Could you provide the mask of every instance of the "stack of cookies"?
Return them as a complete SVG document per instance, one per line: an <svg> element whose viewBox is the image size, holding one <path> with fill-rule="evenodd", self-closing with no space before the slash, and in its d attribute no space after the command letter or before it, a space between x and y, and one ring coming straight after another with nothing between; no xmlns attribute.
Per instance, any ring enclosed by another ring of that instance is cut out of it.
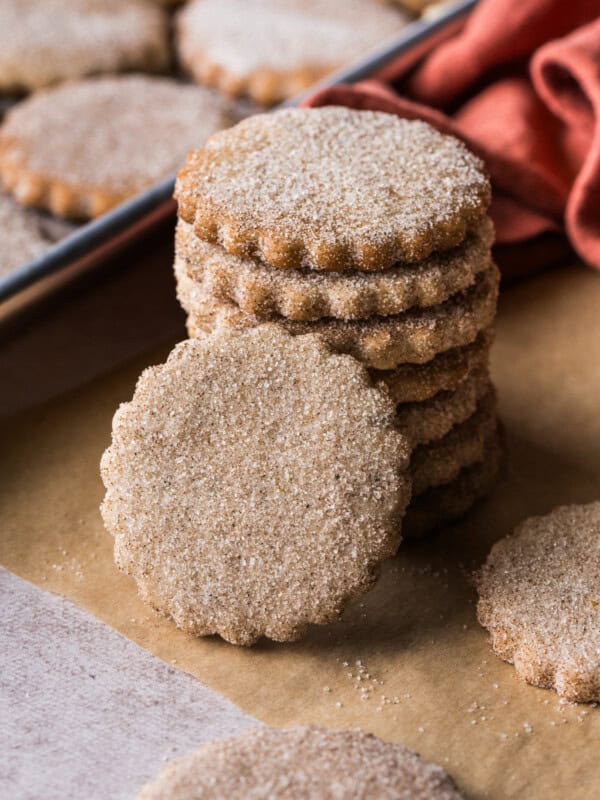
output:
<svg viewBox="0 0 600 800"><path fill-rule="evenodd" d="M412 445L413 498L404 525L405 535L419 535L461 515L491 487L499 467L500 449L495 396L488 372L488 357L496 308L499 275L490 255L494 229L486 213L490 197L489 183L481 162L460 142L420 121L407 121L385 113L328 107L319 109L290 109L248 119L233 128L213 135L203 149L191 153L178 178L176 193L179 205L175 268L180 302L187 312L190 337L201 337L217 328L249 328L273 321L294 335L317 332L337 352L350 354L367 366L374 381L390 394L397 405L398 424Z"/></svg>

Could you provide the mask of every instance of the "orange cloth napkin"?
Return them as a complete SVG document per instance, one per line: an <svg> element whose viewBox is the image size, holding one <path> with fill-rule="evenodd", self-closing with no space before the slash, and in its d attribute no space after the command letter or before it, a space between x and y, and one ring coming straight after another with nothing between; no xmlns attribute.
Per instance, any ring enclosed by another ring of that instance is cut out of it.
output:
<svg viewBox="0 0 600 800"><path fill-rule="evenodd" d="M459 136L486 161L495 190L491 211L497 230L497 256L505 277L517 277L563 258L569 251L567 240L581 258L600 269L600 0L481 0L460 33L443 43L415 69L407 71L406 59L401 57L372 80L324 90L309 99L307 105L341 104L364 109L376 109L429 121L439 129Z"/></svg>

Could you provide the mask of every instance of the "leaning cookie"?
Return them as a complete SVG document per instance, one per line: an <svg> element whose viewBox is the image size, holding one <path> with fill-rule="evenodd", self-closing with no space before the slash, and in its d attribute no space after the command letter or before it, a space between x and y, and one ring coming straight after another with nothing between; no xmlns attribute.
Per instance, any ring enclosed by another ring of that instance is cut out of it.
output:
<svg viewBox="0 0 600 800"><path fill-rule="evenodd" d="M43 208L61 216L77 218L96 217L121 202L174 173L188 150L204 142L210 134L232 123L228 104L215 94L201 88L182 85L168 79L145 76L123 76L106 78L92 78L67 84L35 94L10 110L0 128L0 177L5 187L23 204Z"/></svg>
<svg viewBox="0 0 600 800"><path fill-rule="evenodd" d="M169 45L169 21L164 11L143 0L24 0L3 0L0 4L0 90L7 92L38 89L64 80L82 77L94 73L110 73L129 70L158 71L166 68L170 60Z"/></svg>
<svg viewBox="0 0 600 800"><path fill-rule="evenodd" d="M349 797L360 800L460 800L461 796L451 779L441 767L422 760L417 753L399 744L387 743L359 729L335 730L313 726L284 729L259 728L239 737L209 743L191 755L178 760L165 767L156 779L143 788L137 800L249 800L290 800L339 800Z"/></svg>
<svg viewBox="0 0 600 800"><path fill-rule="evenodd" d="M454 137L443 135L422 121L406 120L390 114L336 107L309 109L289 109L249 118L229 130L211 137L204 148L191 153L179 174L176 189L180 217L194 228L197 237L220 245L232 255L256 258L276 268L303 268L328 271L382 271L399 262L419 262L435 251L454 248L482 221L490 199L490 184L481 161Z"/></svg>
<svg viewBox="0 0 600 800"><path fill-rule="evenodd" d="M367 366L379 370L393 369L404 363L424 363L447 349L463 346L473 341L482 329L489 327L495 316L499 277L498 269L493 265L478 276L472 287L453 296L443 303L426 309L417 308L395 316L348 321L326 318L312 322L301 322L280 317L276 323L294 335L313 333L321 334L334 351L352 355ZM201 286L187 278L185 265L175 264L178 283L178 296L188 315L188 330L192 338L218 327L242 329L262 325L258 318L243 314L235 305L218 304L204 299Z"/></svg>
<svg viewBox="0 0 600 800"><path fill-rule="evenodd" d="M190 224L179 219L176 236L176 256L186 262L189 277L202 285L206 297L216 302L235 304L245 313L264 319L280 316L301 321L317 320L323 317L351 320L399 314L413 307L429 307L445 301L453 294L466 289L473 284L479 274L491 265L490 248L494 238L494 230L490 218L485 218L460 246L445 252L433 254L418 264L400 264L381 272L320 273L313 270L282 270L265 265L254 259L234 257L219 246L199 239Z"/></svg>
<svg viewBox="0 0 600 800"><path fill-rule="evenodd" d="M263 105L272 105L303 91L326 74L352 61L401 30L409 20L408 14L379 6L370 0L236 0L195 0L187 4L177 19L177 44L181 62L199 83L215 87L233 96L246 96Z"/></svg>
<svg viewBox="0 0 600 800"><path fill-rule="evenodd" d="M408 477L409 445L395 426L395 407L390 398L372 386L366 370L352 358L332 354L317 336L293 337L274 325L243 331L216 331L211 337L179 343L163 366L148 369L140 378L132 401L121 406L114 417L112 444L102 458L102 474L107 492L101 509L107 529L114 535L116 564L135 579L142 597L186 631L200 636L217 633L232 643L250 645L263 636L280 641L297 639L309 623L324 624L336 618L349 600L371 588L380 562L395 552L399 542L400 522L411 491Z"/></svg>
<svg viewBox="0 0 600 800"><path fill-rule="evenodd" d="M477 612L480 623L489 630L493 649L498 656L514 665L518 675L530 684L553 689L563 698L577 702L600 701L600 500L586 505L561 506L545 516L529 518L516 528L514 534L496 543L477 577L478 601Z"/></svg>

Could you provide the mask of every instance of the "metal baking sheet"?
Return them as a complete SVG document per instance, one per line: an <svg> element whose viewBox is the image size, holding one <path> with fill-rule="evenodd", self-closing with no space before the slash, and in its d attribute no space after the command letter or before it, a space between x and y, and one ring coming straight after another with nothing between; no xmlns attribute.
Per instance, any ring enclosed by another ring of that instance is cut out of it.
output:
<svg viewBox="0 0 600 800"><path fill-rule="evenodd" d="M0 331L26 310L74 280L94 270L100 269L112 256L160 222L175 213L175 204L173 199L174 177L170 177L100 217L76 228L50 247L43 255L0 277ZM457 0L435 8L422 18L409 24L390 42L351 65L332 74L283 106L295 106L319 89L339 84L356 82L372 75L398 56L405 54L409 63L415 63L441 41L456 32L464 23L465 19L478 0Z"/></svg>

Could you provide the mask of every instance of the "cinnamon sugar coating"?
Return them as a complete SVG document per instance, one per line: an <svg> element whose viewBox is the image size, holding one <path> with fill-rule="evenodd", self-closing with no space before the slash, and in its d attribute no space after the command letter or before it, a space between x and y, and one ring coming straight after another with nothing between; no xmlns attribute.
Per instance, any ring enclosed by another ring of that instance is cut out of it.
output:
<svg viewBox="0 0 600 800"><path fill-rule="evenodd" d="M238 737L209 743L192 754L167 765L155 780L142 789L137 800L268 800L338 800L351 797L358 800L460 800L461 796L451 779L441 767L424 761L413 751L399 744L387 743L359 729L335 730L312 726L283 729L258 728Z"/></svg>
<svg viewBox="0 0 600 800"><path fill-rule="evenodd" d="M482 461L489 443L496 439L498 430L496 395L490 383L487 391L478 403L477 410L465 421L453 427L446 435L441 438L419 446L414 450L411 459L411 472L413 495L418 495L433 487L448 483L456 478L464 467Z"/></svg>
<svg viewBox="0 0 600 800"><path fill-rule="evenodd" d="M399 403L419 403L430 399L440 392L451 391L458 388L463 381L476 370L486 368L488 364L490 349L494 336L492 327L479 332L475 340L461 347L454 347L436 355L431 359L422 364L402 364L391 370L370 369L371 378L377 383L383 383L393 400Z"/></svg>
<svg viewBox="0 0 600 800"><path fill-rule="evenodd" d="M45 208L60 216L79 218L96 217L121 202L174 173L189 149L203 143L210 134L230 123L229 106L223 99L205 89L178 84L170 79L135 75L109 78L92 78L67 84L35 94L11 109L0 128L0 176L6 188L23 204Z"/></svg>
<svg viewBox="0 0 600 800"><path fill-rule="evenodd" d="M95 73L111 73L128 70L159 71L167 67L170 59L169 46L169 21L164 11L145 0L3 0L0 4L0 90L7 92L38 89L64 80L82 77Z"/></svg>
<svg viewBox="0 0 600 800"><path fill-rule="evenodd" d="M177 44L181 61L198 82L215 87L233 96L246 96L265 106L280 102L304 90L328 73L352 61L399 32L409 20L408 14L377 5L370 0L196 0L187 4L177 18Z"/></svg>
<svg viewBox="0 0 600 800"><path fill-rule="evenodd" d="M391 370L405 363L425 363L442 351L472 343L481 330L490 326L495 316L499 277L497 268L492 266L480 274L472 287L451 297L443 303L426 309L413 309L402 314L388 317L373 317L367 320L345 321L327 318L311 322L301 322L278 317L276 324L294 334L319 333L334 351L351 354L368 367L380 370ZM187 278L185 265L176 262L175 268L178 282L178 298L188 314L188 331L192 337L204 335L214 329L222 327L243 329L260 325L262 321L243 313L234 305L216 304L204 298L201 286Z"/></svg>
<svg viewBox="0 0 600 800"><path fill-rule="evenodd" d="M373 273L358 272L320 273L313 270L283 270L270 267L252 259L233 256L218 245L205 242L197 237L192 226L180 219L178 223L176 237L176 257L186 262L188 275L191 279L201 283L206 297L217 302L235 304L245 313L264 319L280 316L296 320L315 320L325 317L344 319L364 319L374 316L395 315L415 306L431 306L444 301L451 295L472 285L477 275L491 265L491 246L494 235L492 221L486 218L461 245L443 253L435 253L419 264L399 264L385 271Z"/></svg>
<svg viewBox="0 0 600 800"><path fill-rule="evenodd" d="M479 599L477 609L478 621L490 632L492 648L499 657L513 664L520 678L536 686L550 688L569 701L582 702L600 701L600 500L586 505L561 506L546 515L527 519L516 528L513 534L495 544L477 577Z"/></svg>
<svg viewBox="0 0 600 800"><path fill-rule="evenodd" d="M441 439L455 426L464 422L474 414L480 402L493 391L487 367L476 370L463 380L456 389L440 392L427 401L399 404L397 408L397 423L399 428L411 443L413 447Z"/></svg>
<svg viewBox="0 0 600 800"><path fill-rule="evenodd" d="M349 357L332 354L317 336L293 337L274 325L243 331L221 330L202 340L189 340L177 345L164 365L146 370L139 379L133 399L120 407L114 417L112 444L102 458L101 472L107 491L101 508L106 527L115 537L115 561L120 568L135 579L142 598L188 632L200 636L217 633L231 643L249 645L264 636L281 642L298 638L309 623L323 624L336 618L349 600L371 588L380 562L395 552L400 538L400 521L410 495L408 443L395 426L395 408L390 398L372 386L365 368Z"/></svg>
<svg viewBox="0 0 600 800"><path fill-rule="evenodd" d="M401 119L391 114L334 107L313 109L288 109L248 118L231 129L210 138L205 147L190 154L178 177L176 191L180 217L193 226L198 238L218 244L235 256L256 258L274 267L334 271L356 270L382 271L399 262L418 262L433 252L459 246L469 231L479 225L490 200L490 186L482 164L458 139L443 135L424 122Z"/></svg>
<svg viewBox="0 0 600 800"><path fill-rule="evenodd" d="M419 538L448 523L455 521L467 513L475 503L489 493L496 483L503 460L503 450L500 431L486 443L483 459L463 468L451 482L430 488L419 494L414 495L403 520L402 529L403 538L410 539Z"/></svg>
<svg viewBox="0 0 600 800"><path fill-rule="evenodd" d="M40 227L28 212L17 205L12 198L0 192L0 229L2 233L0 237L0 278L12 270L43 254L50 247L52 243L44 234Z"/></svg>

